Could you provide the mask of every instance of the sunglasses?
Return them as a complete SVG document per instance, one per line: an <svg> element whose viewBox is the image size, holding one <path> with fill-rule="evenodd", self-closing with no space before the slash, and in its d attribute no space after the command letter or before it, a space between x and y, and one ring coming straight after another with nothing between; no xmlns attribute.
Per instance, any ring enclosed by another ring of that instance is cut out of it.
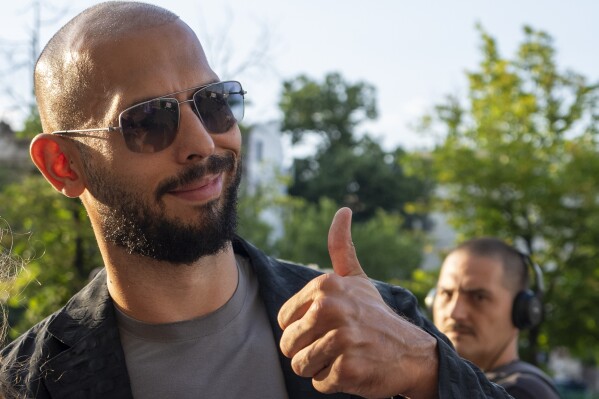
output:
<svg viewBox="0 0 599 399"><path fill-rule="evenodd" d="M238 81L225 81L192 88L169 94L166 96L153 99L131 106L120 113L119 118L119 126L112 126L103 128L76 130L54 131L53 134L65 135L97 131L110 131L120 130L127 146L130 151L140 153L153 153L165 149L173 143L179 128L181 104L189 102L193 104L193 110L209 133L216 134L228 132L234 124L242 120L244 113L244 97L246 93ZM191 99L182 101L168 96L195 90Z"/></svg>

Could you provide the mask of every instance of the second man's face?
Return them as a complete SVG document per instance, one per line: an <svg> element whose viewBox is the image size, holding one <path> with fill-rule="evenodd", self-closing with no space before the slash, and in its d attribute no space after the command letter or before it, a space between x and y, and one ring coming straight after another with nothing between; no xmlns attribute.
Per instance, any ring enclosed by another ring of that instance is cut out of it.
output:
<svg viewBox="0 0 599 399"><path fill-rule="evenodd" d="M439 278L433 308L434 323L452 342L460 355L481 367L485 366L504 349L517 332L511 321L511 314L513 295L503 284L503 268L499 259L477 256L458 250L450 254L444 261Z"/></svg>

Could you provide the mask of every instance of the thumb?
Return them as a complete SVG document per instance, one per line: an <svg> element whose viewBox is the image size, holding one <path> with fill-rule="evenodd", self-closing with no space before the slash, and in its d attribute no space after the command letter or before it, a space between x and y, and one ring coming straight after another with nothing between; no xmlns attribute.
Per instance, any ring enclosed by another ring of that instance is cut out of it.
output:
<svg viewBox="0 0 599 399"><path fill-rule="evenodd" d="M336 213L331 224L328 237L328 249L335 274L342 276L356 276L361 275L366 276L357 258L351 235L351 225L352 211L348 208L341 208Z"/></svg>

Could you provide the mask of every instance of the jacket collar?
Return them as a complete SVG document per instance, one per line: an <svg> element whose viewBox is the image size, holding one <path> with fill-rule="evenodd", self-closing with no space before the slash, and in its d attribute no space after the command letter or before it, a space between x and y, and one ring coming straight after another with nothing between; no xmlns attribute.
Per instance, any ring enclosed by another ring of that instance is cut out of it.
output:
<svg viewBox="0 0 599 399"><path fill-rule="evenodd" d="M90 398L132 398L128 374L124 355L120 341L114 308L106 284L106 273L103 269L86 287L74 296L49 324L48 332L64 345L64 350L41 365L41 372L51 397L68 397L72 395Z"/></svg>

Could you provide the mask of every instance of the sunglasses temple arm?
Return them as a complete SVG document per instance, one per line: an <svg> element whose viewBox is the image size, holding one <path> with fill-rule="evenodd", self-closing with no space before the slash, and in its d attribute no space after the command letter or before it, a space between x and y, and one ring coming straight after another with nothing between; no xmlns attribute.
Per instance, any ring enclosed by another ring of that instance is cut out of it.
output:
<svg viewBox="0 0 599 399"><path fill-rule="evenodd" d="M110 132L114 131L121 130L121 127L109 126L111 127L103 128L84 129L76 130L75 130L53 131L52 134L61 134L66 135L75 133L96 132L103 131Z"/></svg>

